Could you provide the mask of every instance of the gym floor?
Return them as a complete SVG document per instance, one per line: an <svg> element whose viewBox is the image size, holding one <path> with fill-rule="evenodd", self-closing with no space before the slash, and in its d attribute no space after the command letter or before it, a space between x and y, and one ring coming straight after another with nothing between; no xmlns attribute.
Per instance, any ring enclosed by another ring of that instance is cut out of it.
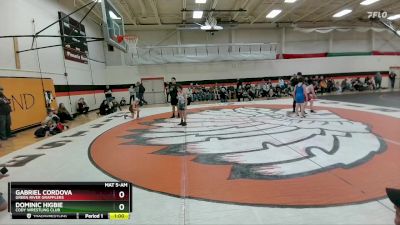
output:
<svg viewBox="0 0 400 225"><path fill-rule="evenodd" d="M140 120L123 119L129 113L125 110L103 117L98 117L94 114L76 120L73 127L61 134L40 140L14 151L10 148L9 153L1 157L0 162L8 165L9 173L0 184L0 191L5 192L8 181L109 181L122 180L131 182L134 186L132 195L133 213L129 221L117 223L135 224L392 224L394 216L392 205L385 196L385 187L399 187L400 166L397 160L400 156L400 103L398 91L392 92L383 91L378 93L355 93L320 97L316 104L317 114L309 113L304 120L291 114L291 99L260 100L249 102L195 104L189 107L188 127L178 126L179 118L170 118L170 105L143 107ZM11 220L8 212L0 212L0 224L72 224L74 221L25 221ZM32 131L25 131L12 141L16 143L27 136L32 135ZM80 224L99 224L99 221L80 220ZM24 158L24 163L14 164L12 160Z"/></svg>

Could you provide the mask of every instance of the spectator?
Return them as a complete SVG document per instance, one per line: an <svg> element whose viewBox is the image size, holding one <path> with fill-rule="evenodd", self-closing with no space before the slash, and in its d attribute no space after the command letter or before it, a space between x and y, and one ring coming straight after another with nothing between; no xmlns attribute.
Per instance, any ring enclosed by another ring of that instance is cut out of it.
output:
<svg viewBox="0 0 400 225"><path fill-rule="evenodd" d="M320 82L319 82L321 94L325 94L323 93L327 92L328 85L326 79L325 80L323 76L320 77Z"/></svg>
<svg viewBox="0 0 400 225"><path fill-rule="evenodd" d="M112 112L117 112L118 108L121 112L122 110L120 104L119 104L115 98L114 98L111 103L110 106Z"/></svg>
<svg viewBox="0 0 400 225"><path fill-rule="evenodd" d="M225 87L221 87L220 92L220 98L221 102L227 102L227 96L228 98L227 94L227 91Z"/></svg>
<svg viewBox="0 0 400 225"><path fill-rule="evenodd" d="M77 105L77 109L78 113L83 114L87 114L89 110L89 108L86 103L84 99L85 98L80 98L78 101Z"/></svg>
<svg viewBox="0 0 400 225"><path fill-rule="evenodd" d="M111 113L112 113L112 111L110 107L109 102L107 100L103 100L103 101L100 106L99 111L100 115L107 115Z"/></svg>
<svg viewBox="0 0 400 225"><path fill-rule="evenodd" d="M145 88L142 83L139 83L139 95L138 97L140 101L141 105L143 105L143 103L147 105L148 104L147 101L146 102L144 98Z"/></svg>
<svg viewBox="0 0 400 225"><path fill-rule="evenodd" d="M377 89L381 89L382 77L381 73L379 72L377 72L374 77L375 83Z"/></svg>
<svg viewBox="0 0 400 225"><path fill-rule="evenodd" d="M4 95L4 88L0 86L0 139L2 140L6 140L11 137L15 137L15 135L11 133L11 112L12 110L10 104L11 104L9 99Z"/></svg>
<svg viewBox="0 0 400 225"><path fill-rule="evenodd" d="M391 71L389 75L389 77L391 85L391 89L394 89L395 83L396 74L392 71Z"/></svg>
<svg viewBox="0 0 400 225"><path fill-rule="evenodd" d="M120 102L119 105L121 106L125 106L126 105L126 101L124 97L122 97Z"/></svg>
<svg viewBox="0 0 400 225"><path fill-rule="evenodd" d="M112 93L112 89L108 86L110 85L106 85L106 89L104 91L106 100L109 102L111 102L113 98Z"/></svg>
<svg viewBox="0 0 400 225"><path fill-rule="evenodd" d="M60 122L63 123L66 121L72 121L74 118L73 117L66 108L64 104L62 103L60 103L58 108L57 115L60 119Z"/></svg>
<svg viewBox="0 0 400 225"><path fill-rule="evenodd" d="M342 79L341 86L341 92L344 92L346 90L350 90L349 86L348 85L348 81L346 77L343 81Z"/></svg>
<svg viewBox="0 0 400 225"><path fill-rule="evenodd" d="M63 131L65 126L60 122L60 118L54 113L54 110L49 108L47 111L48 115L47 116L42 123L42 125L39 129L35 131L35 136L38 137L42 137L50 135L55 135L62 132Z"/></svg>
<svg viewBox="0 0 400 225"><path fill-rule="evenodd" d="M187 105L190 105L193 100L193 90L191 85L187 90Z"/></svg>
<svg viewBox="0 0 400 225"><path fill-rule="evenodd" d="M129 104L130 106L133 99L134 101L135 99L135 92L134 85L131 85L128 90L130 95Z"/></svg>

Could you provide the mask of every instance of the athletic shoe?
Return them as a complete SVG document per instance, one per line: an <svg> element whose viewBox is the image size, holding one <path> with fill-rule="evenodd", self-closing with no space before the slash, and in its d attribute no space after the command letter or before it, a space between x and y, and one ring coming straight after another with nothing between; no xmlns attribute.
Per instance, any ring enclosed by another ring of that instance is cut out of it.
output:
<svg viewBox="0 0 400 225"><path fill-rule="evenodd" d="M175 115L173 115L169 118L175 118Z"/></svg>
<svg viewBox="0 0 400 225"><path fill-rule="evenodd" d="M187 124L188 123L184 122L183 121L182 126L186 126Z"/></svg>
<svg viewBox="0 0 400 225"><path fill-rule="evenodd" d="M313 110L309 111L312 113L317 113Z"/></svg>
<svg viewBox="0 0 400 225"><path fill-rule="evenodd" d="M183 125L183 124L182 120L181 123L177 124L179 125Z"/></svg>
<svg viewBox="0 0 400 225"><path fill-rule="evenodd" d="M126 119L128 116L129 115L124 115L124 119Z"/></svg>
<svg viewBox="0 0 400 225"><path fill-rule="evenodd" d="M16 135L15 134L11 134L7 137L10 138L16 137Z"/></svg>

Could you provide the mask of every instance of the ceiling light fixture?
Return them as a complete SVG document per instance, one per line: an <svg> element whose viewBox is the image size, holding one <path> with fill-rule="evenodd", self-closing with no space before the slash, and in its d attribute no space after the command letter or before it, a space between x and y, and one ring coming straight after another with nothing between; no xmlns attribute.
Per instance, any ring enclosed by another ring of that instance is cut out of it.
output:
<svg viewBox="0 0 400 225"><path fill-rule="evenodd" d="M391 20L395 20L400 19L400 14L397 14L395 15L390 16L386 19Z"/></svg>
<svg viewBox="0 0 400 225"><path fill-rule="evenodd" d="M359 4L364 5L369 5L379 1L381 0L365 0Z"/></svg>
<svg viewBox="0 0 400 225"><path fill-rule="evenodd" d="M279 9L275 9L271 11L266 15L266 18L273 18L280 14L280 13L283 11Z"/></svg>
<svg viewBox="0 0 400 225"><path fill-rule="evenodd" d="M283 2L288 3L293 3L297 1L298 0L286 0Z"/></svg>
<svg viewBox="0 0 400 225"><path fill-rule="evenodd" d="M207 0L195 0L195 3L203 4L206 3Z"/></svg>
<svg viewBox="0 0 400 225"><path fill-rule="evenodd" d="M198 19L202 18L203 12L204 11L193 11L193 17L194 19Z"/></svg>
<svg viewBox="0 0 400 225"><path fill-rule="evenodd" d="M333 17L341 17L348 14L352 12L352 10L350 9L345 9L341 11L336 13L336 14L333 15Z"/></svg>

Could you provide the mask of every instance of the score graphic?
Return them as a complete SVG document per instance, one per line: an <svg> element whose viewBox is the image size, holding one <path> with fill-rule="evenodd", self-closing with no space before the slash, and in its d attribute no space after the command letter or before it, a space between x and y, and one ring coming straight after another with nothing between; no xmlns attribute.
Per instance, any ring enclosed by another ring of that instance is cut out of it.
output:
<svg viewBox="0 0 400 225"><path fill-rule="evenodd" d="M129 214L131 211L131 184L122 182L73 182L65 183L27 182L9 182L9 211L14 219L105 219L122 220L129 219Z"/></svg>

